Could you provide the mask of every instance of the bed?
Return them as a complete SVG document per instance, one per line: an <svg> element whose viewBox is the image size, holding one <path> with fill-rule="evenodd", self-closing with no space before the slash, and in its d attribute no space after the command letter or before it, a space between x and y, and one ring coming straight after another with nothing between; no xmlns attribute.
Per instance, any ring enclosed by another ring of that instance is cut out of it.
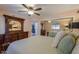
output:
<svg viewBox="0 0 79 59"><path fill-rule="evenodd" d="M54 39L55 38L44 36L33 36L33 37L22 39L24 40L19 40L12 43L10 45L6 51L7 54L38 54L36 53L41 54L39 53L43 54L41 53L45 54L45 53L47 54L50 53L48 54L55 53L53 54L57 53L55 54L59 53L61 53L57 51L56 48L52 48L52 46L51 45Z"/></svg>
<svg viewBox="0 0 79 59"><path fill-rule="evenodd" d="M78 52L79 49L78 48L76 52L76 47L77 49L79 44L76 44L77 41L76 42L77 38L76 40L76 36L72 35L72 33L66 33L62 31L60 32L58 32L55 37L40 36L34 36L20 40L14 42L10 44L8 48L5 53L10 54L69 54L74 53ZM74 52L73 51L74 48Z"/></svg>

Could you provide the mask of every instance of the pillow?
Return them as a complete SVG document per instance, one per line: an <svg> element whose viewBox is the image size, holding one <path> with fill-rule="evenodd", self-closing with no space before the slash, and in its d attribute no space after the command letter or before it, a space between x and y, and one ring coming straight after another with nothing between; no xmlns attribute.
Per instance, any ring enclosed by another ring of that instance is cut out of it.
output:
<svg viewBox="0 0 79 59"><path fill-rule="evenodd" d="M56 48L59 42L66 34L64 31L59 31L61 32L58 32L54 38L52 45L52 47Z"/></svg>
<svg viewBox="0 0 79 59"><path fill-rule="evenodd" d="M79 37L76 42L76 44L72 52L72 54L79 54Z"/></svg>
<svg viewBox="0 0 79 59"><path fill-rule="evenodd" d="M55 32L49 32L48 36L53 37L55 37L57 33Z"/></svg>
<svg viewBox="0 0 79 59"><path fill-rule="evenodd" d="M73 48L75 45L75 38L71 35L67 35L63 38L62 39L59 44L57 48L58 49L61 51L62 51L62 53L66 54L67 52L67 54L71 53Z"/></svg>
<svg viewBox="0 0 79 59"><path fill-rule="evenodd" d="M72 34L76 37L76 40L79 36L79 33L75 31L75 33L73 30Z"/></svg>
<svg viewBox="0 0 79 59"><path fill-rule="evenodd" d="M77 38L77 37L74 33L70 32L68 33L66 34L68 35L72 35L76 40Z"/></svg>

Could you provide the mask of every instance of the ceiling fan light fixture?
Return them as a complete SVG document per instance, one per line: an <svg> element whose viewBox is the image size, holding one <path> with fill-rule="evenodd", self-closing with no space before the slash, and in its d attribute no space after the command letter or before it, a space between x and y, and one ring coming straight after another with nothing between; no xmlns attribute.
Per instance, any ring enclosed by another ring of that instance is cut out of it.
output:
<svg viewBox="0 0 79 59"><path fill-rule="evenodd" d="M27 9L27 14L29 15L33 15L34 14L40 16L40 13L36 12L42 10L42 8L36 8L31 6L35 6L35 4L23 4L21 5Z"/></svg>
<svg viewBox="0 0 79 59"><path fill-rule="evenodd" d="M33 15L35 13L32 11L28 11L29 16L30 15Z"/></svg>

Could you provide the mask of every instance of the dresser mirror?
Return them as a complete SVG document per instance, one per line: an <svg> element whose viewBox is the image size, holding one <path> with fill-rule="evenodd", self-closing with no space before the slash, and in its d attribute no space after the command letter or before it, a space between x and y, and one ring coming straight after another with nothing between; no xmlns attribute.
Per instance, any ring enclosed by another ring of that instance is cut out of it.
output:
<svg viewBox="0 0 79 59"><path fill-rule="evenodd" d="M6 33L13 32L13 33L16 32L22 32L23 31L23 27L24 19L19 18L12 16L4 15L5 19L5 31Z"/></svg>

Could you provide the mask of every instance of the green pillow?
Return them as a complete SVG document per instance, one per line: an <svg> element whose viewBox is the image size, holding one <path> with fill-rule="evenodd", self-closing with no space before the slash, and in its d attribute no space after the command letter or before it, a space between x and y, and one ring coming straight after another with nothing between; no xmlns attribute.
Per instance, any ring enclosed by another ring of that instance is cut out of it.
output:
<svg viewBox="0 0 79 59"><path fill-rule="evenodd" d="M57 33L55 32L49 32L48 36L53 37L55 37Z"/></svg>
<svg viewBox="0 0 79 59"><path fill-rule="evenodd" d="M57 48L62 52L66 54L67 54L71 53L73 48L75 44L75 38L71 35L67 35L63 38L62 38Z"/></svg>

